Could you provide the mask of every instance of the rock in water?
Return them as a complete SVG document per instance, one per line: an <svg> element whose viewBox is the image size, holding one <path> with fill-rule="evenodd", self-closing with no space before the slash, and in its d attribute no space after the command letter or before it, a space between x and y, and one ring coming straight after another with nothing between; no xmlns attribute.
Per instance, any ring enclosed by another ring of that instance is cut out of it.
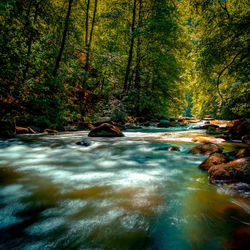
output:
<svg viewBox="0 0 250 250"><path fill-rule="evenodd" d="M91 142L85 140L83 141L78 142L75 144L87 147L91 145Z"/></svg>
<svg viewBox="0 0 250 250"><path fill-rule="evenodd" d="M217 165L228 162L229 161L227 157L224 154L220 153L214 153L212 154L205 160L200 164L199 168L203 170L207 170L211 168L212 166Z"/></svg>
<svg viewBox="0 0 250 250"><path fill-rule="evenodd" d="M240 139L243 137L241 136L249 135L250 133L250 119L248 119L244 118L246 119L237 120L233 121L232 127L230 128L228 132L229 136L233 139Z"/></svg>
<svg viewBox="0 0 250 250"><path fill-rule="evenodd" d="M195 142L200 142L204 143L208 142L213 143L221 143L225 142L225 140L221 138L209 137L196 137L191 140Z"/></svg>
<svg viewBox="0 0 250 250"><path fill-rule="evenodd" d="M236 153L235 158L237 159L241 158L250 157L250 148L242 148L244 149L239 149Z"/></svg>
<svg viewBox="0 0 250 250"><path fill-rule="evenodd" d="M210 143L205 143L205 144L193 147L189 152L189 153L194 154L202 154L209 155L213 153L217 152L221 153L223 151L223 147L220 146L216 144Z"/></svg>
<svg viewBox="0 0 250 250"><path fill-rule="evenodd" d="M165 147L161 147L154 149L157 151L180 151L180 149L178 147L174 146L169 146Z"/></svg>
<svg viewBox="0 0 250 250"><path fill-rule="evenodd" d="M53 134L58 133L58 131L53 129L45 129L43 133L48 134Z"/></svg>
<svg viewBox="0 0 250 250"><path fill-rule="evenodd" d="M211 167L208 171L210 179L210 182L214 183L218 180L222 180L230 182L243 182L250 183L250 157L246 157L248 158L243 158L232 161L222 164Z"/></svg>
<svg viewBox="0 0 250 250"><path fill-rule="evenodd" d="M90 137L124 137L124 135L120 130L119 128L113 125L106 123L103 124L91 130L89 134L87 135Z"/></svg>

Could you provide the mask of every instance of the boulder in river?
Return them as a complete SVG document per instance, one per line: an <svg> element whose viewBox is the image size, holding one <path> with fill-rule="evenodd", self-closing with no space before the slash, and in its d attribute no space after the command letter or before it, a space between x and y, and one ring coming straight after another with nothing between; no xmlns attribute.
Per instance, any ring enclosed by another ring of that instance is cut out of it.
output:
<svg viewBox="0 0 250 250"><path fill-rule="evenodd" d="M223 147L220 146L216 144L212 143L204 143L206 144L196 146L192 148L189 152L191 154L200 154L209 155L213 153L217 152L221 153L223 151Z"/></svg>
<svg viewBox="0 0 250 250"><path fill-rule="evenodd" d="M120 130L119 128L113 125L106 123L105 123L91 130L89 134L87 135L90 137L124 137L124 135Z"/></svg>
<svg viewBox="0 0 250 250"><path fill-rule="evenodd" d="M241 139L243 135L244 136L250 134L250 119L248 119L244 118L246 119L235 120L232 124L228 131L228 134L230 138L235 139Z"/></svg>
<svg viewBox="0 0 250 250"><path fill-rule="evenodd" d="M221 143L225 142L225 140L221 138L209 137L196 137L192 139L192 141L196 142L207 143L205 142L216 143Z"/></svg>
<svg viewBox="0 0 250 250"><path fill-rule="evenodd" d="M248 158L243 158L234 160L227 163L216 165L211 167L208 171L210 179L210 182L214 183L218 180L221 181L221 180L229 182L243 182L250 183L250 157L246 157Z"/></svg>
<svg viewBox="0 0 250 250"><path fill-rule="evenodd" d="M228 162L229 160L226 155L225 155L221 153L214 153L212 154L199 165L199 168L203 170L207 170L212 167L212 166L217 165Z"/></svg>

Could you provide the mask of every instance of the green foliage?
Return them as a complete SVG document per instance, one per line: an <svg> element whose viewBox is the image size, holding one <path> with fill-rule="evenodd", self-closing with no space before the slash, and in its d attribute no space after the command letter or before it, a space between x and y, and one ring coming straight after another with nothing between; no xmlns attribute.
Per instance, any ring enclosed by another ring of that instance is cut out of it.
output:
<svg viewBox="0 0 250 250"><path fill-rule="evenodd" d="M111 116L113 120L121 120L129 116L145 116L149 118L163 116L192 115L198 116L213 115L218 117L231 118L249 116L248 94L249 90L248 46L249 20L247 0L235 1L167 0L136 0L134 9L134 0L109 0L97 1L73 0L70 12L68 8L70 1L6 0L0 2L0 100L1 114L6 117L11 114L18 123L32 125L43 128L48 127L61 127L69 123L75 123L100 115ZM128 76L128 86L124 89L124 82L129 55L132 54ZM56 63L59 59L58 68L55 75ZM106 106L99 107L99 103L106 103ZM132 29L133 12L135 21Z"/></svg>
<svg viewBox="0 0 250 250"><path fill-rule="evenodd" d="M196 67L196 74L194 96L194 103L193 110L195 114L202 116L211 114L218 117L229 118L245 117L249 116L248 102L249 82L249 68L248 64L249 58L249 40L248 36L249 32L249 20L248 1L244 0L240 1L233 0L199 1L195 0L188 3L191 11L190 15L193 19L194 49L194 59Z"/></svg>

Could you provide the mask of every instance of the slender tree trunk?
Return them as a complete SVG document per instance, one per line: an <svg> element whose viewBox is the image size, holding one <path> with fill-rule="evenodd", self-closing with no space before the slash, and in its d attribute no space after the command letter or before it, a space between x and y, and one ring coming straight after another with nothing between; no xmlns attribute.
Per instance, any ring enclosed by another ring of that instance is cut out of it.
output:
<svg viewBox="0 0 250 250"><path fill-rule="evenodd" d="M33 27L31 31L30 30L30 34L27 44L27 61L28 59L24 73L24 78L28 73L30 65L29 60L31 54L31 50L34 36L34 32ZM37 20L38 14L39 6L42 1L42 0L38 2L37 3L35 6L35 12L33 24L35 24Z"/></svg>
<svg viewBox="0 0 250 250"><path fill-rule="evenodd" d="M132 23L131 28L131 39L130 43L129 56L128 58L126 71L124 83L123 93L126 93L128 88L128 83L129 77L131 66L132 61L133 57L134 39L135 24L136 10L136 0L134 0L133 11Z"/></svg>
<svg viewBox="0 0 250 250"><path fill-rule="evenodd" d="M59 66L62 56L65 45L66 38L68 29L70 16L71 12L71 8L72 6L73 0L69 0L69 2L67 14L65 20L63 35L60 48L59 53L57 57L56 63L55 66L53 73L54 78L57 74L57 72L59 68Z"/></svg>
<svg viewBox="0 0 250 250"><path fill-rule="evenodd" d="M141 67L140 69L141 57L141 38L140 34L138 34L137 43L137 50L136 65L135 82L135 87L139 92L141 78L140 75ZM139 32L141 27L142 21L142 0L139 0L139 17L138 24Z"/></svg>
<svg viewBox="0 0 250 250"><path fill-rule="evenodd" d="M85 46L87 49L88 43L88 29L89 25L88 27L89 17L89 12L90 4L90 0L88 0L87 3L86 15L85 22Z"/></svg>
<svg viewBox="0 0 250 250"><path fill-rule="evenodd" d="M103 93L103 89L105 81L105 77L103 77L102 82L100 93L101 95Z"/></svg>
<svg viewBox="0 0 250 250"><path fill-rule="evenodd" d="M89 62L90 52L92 40L93 34L95 23L97 8L98 0L95 0L94 6L94 10L92 22L91 29L89 37L89 40L87 46L86 62L85 69L87 73L89 69Z"/></svg>

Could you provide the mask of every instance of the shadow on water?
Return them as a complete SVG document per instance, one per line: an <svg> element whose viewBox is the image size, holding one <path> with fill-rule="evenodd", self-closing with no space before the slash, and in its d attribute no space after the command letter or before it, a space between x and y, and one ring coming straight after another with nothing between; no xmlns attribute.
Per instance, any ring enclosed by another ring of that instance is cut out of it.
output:
<svg viewBox="0 0 250 250"><path fill-rule="evenodd" d="M96 138L91 139L91 147L81 147L74 143L87 136L87 132L64 133L56 135L39 136L22 136L13 140L1 141L0 161L0 248L7 249L163 249L229 249L235 247L244 247L249 236L249 212L250 204L248 200L222 190L208 184L207 174L199 171L197 167L205 157L197 155L188 155L188 151L194 144L190 140L201 131L189 132L178 131L160 132L154 133L142 133L126 132L127 137L114 139ZM168 146L173 145L180 147L180 152L172 152L154 149Z"/></svg>

